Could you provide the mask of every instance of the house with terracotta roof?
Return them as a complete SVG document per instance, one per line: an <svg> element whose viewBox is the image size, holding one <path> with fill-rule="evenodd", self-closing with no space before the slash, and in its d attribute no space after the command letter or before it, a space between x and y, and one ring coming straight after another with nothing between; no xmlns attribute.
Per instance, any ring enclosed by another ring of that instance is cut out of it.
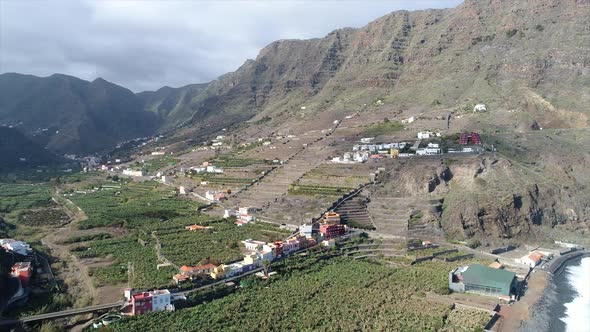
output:
<svg viewBox="0 0 590 332"><path fill-rule="evenodd" d="M541 263L542 259L544 258L544 254L536 250L535 250L517 260L517 263L519 263L530 266L532 268L533 268Z"/></svg>
<svg viewBox="0 0 590 332"><path fill-rule="evenodd" d="M188 279L189 281L189 277L190 276L181 274L177 274L173 276L173 280L176 285L178 285L187 281Z"/></svg>
<svg viewBox="0 0 590 332"><path fill-rule="evenodd" d="M191 231L195 231L207 229L210 229L211 227L194 224L195 225L186 226L185 229Z"/></svg>
<svg viewBox="0 0 590 332"><path fill-rule="evenodd" d="M323 219L324 223L331 224L340 224L341 220L341 216L337 213L332 211L325 214L324 213Z"/></svg>
<svg viewBox="0 0 590 332"><path fill-rule="evenodd" d="M196 276L199 275L203 275L210 274L216 266L216 265L210 263L208 264L197 266L188 266L184 265L180 267L180 273L191 278Z"/></svg>

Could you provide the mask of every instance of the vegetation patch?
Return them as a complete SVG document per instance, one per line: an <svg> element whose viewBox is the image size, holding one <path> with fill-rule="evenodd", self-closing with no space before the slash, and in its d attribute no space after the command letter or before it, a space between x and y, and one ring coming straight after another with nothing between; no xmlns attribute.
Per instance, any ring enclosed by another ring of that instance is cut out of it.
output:
<svg viewBox="0 0 590 332"><path fill-rule="evenodd" d="M23 225L30 226L38 227L49 226L57 226L62 225L68 222L69 218L67 214L59 208L55 207L48 207L46 208L31 209L25 210L20 212L18 216L18 223Z"/></svg>
<svg viewBox="0 0 590 332"><path fill-rule="evenodd" d="M225 220L211 222L206 222L202 224L213 227L212 228L200 231L190 232L181 227L158 231L157 235L160 240L162 248L162 254L177 265L195 265L199 264L204 260L210 259L219 262L229 262L243 258L241 241L250 238L268 242L278 240L286 237L290 232L281 230L278 226L264 223L250 223L238 228L233 222Z"/></svg>
<svg viewBox="0 0 590 332"><path fill-rule="evenodd" d="M375 136L393 134L400 131L404 129L404 126L400 122L396 121L391 121L386 118L383 122L371 125L365 128L363 132L363 136Z"/></svg>
<svg viewBox="0 0 590 332"><path fill-rule="evenodd" d="M340 187L319 186L315 185L305 185L297 184L295 185L291 185L288 190L288 193L294 195L327 195L340 196L345 194L354 188Z"/></svg>
<svg viewBox="0 0 590 332"><path fill-rule="evenodd" d="M454 315L450 305L430 302L425 299L423 292L448 293L448 272L452 266L443 262L430 262L401 269L395 269L375 263L330 256L330 252L318 252L305 257L293 257L273 265L273 270L279 273L267 282L256 282L225 297L200 304L192 308L179 310L173 313L157 313L127 318L108 327L114 331L140 330L145 331L160 331L162 325L171 330L190 330L196 326L203 330L214 331L218 330L231 331L249 330L266 331L274 330L297 331L339 331L371 330L394 331L470 331L483 328L485 321L483 316L475 312L459 312ZM310 312L318 313L310 316Z"/></svg>
<svg viewBox="0 0 590 332"><path fill-rule="evenodd" d="M48 184L39 184L35 185L29 184L0 184L0 212L7 213L17 210L42 207L48 206L51 200L51 186Z"/></svg>

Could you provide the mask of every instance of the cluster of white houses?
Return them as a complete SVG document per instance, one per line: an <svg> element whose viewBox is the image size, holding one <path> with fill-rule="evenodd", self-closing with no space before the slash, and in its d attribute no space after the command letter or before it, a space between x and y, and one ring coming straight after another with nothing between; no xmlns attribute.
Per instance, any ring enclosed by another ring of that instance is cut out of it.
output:
<svg viewBox="0 0 590 332"><path fill-rule="evenodd" d="M198 174L201 173L214 173L218 174L220 173L224 173L224 170L214 165L210 162L203 162L201 166L196 166L190 167L190 169L189 170Z"/></svg>
<svg viewBox="0 0 590 332"><path fill-rule="evenodd" d="M252 221L256 220L255 214L257 210L255 207L239 207L237 212L231 209L225 209L223 217L226 219L232 217L236 217L235 225L242 226Z"/></svg>
<svg viewBox="0 0 590 332"><path fill-rule="evenodd" d="M249 239L242 241L247 252L244 256L243 260L227 264L216 265L211 263L197 266L183 266L179 268L179 273L173 276L173 281L177 284L198 278L209 277L216 279L228 278L249 272L262 266L265 260L271 262L276 259L302 249L308 248L317 244L316 239L311 239L301 235L297 235L282 241L266 242Z"/></svg>

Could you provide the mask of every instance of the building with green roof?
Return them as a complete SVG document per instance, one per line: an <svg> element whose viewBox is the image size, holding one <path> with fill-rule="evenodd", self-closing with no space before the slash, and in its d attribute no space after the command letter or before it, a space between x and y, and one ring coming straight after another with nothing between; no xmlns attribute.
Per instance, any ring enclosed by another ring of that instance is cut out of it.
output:
<svg viewBox="0 0 590 332"><path fill-rule="evenodd" d="M493 268L478 264L471 265L455 269L449 273L449 288L454 291L459 292L467 292L490 296L510 296L516 284L516 275L514 272Z"/></svg>

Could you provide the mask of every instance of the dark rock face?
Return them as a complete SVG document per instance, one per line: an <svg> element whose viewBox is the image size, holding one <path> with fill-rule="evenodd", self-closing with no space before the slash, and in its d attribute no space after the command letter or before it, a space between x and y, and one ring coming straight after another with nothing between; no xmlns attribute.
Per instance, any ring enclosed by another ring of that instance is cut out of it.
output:
<svg viewBox="0 0 590 332"><path fill-rule="evenodd" d="M342 112L341 108L328 103L334 100L345 100L352 105L359 106L377 96L389 96L398 106L431 105L434 100L444 106L455 106L466 101L475 102L485 99L489 107L528 106L541 111L551 106L532 100L530 96L542 96L554 106L581 113L590 98L590 6L587 1L560 0L521 1L517 0L470 0L453 9L390 13L358 29L339 29L322 38L306 40L283 40L274 42L263 49L255 60L248 61L235 72L223 76L211 83L199 98L181 106L196 125L215 111L231 116L251 117L258 114L271 115L279 113L288 118L304 103L319 111ZM572 125L542 117L536 126L544 127Z"/></svg>

